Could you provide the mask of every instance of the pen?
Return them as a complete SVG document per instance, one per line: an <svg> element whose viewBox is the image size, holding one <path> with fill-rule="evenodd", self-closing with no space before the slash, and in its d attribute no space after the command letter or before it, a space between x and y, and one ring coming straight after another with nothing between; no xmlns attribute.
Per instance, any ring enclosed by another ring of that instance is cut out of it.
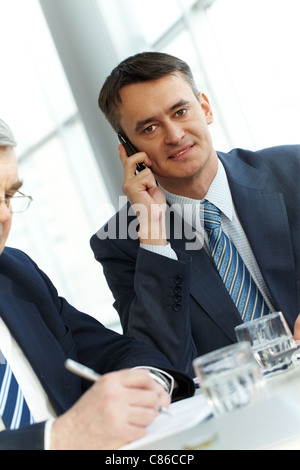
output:
<svg viewBox="0 0 300 470"><path fill-rule="evenodd" d="M90 368L79 363L78 362L71 359L66 359L65 364L66 369L73 373L86 379L95 382L102 376ZM172 414L165 408L160 406L158 410L158 412L170 415Z"/></svg>
<svg viewBox="0 0 300 470"><path fill-rule="evenodd" d="M71 359L67 359L65 362L65 368L77 375L82 377L88 380L95 382L102 376L93 370L88 367L81 364Z"/></svg>

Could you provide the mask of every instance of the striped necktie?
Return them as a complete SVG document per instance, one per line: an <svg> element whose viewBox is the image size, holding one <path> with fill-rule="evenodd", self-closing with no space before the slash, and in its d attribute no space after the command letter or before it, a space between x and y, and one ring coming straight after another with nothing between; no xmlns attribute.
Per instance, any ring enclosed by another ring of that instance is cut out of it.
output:
<svg viewBox="0 0 300 470"><path fill-rule="evenodd" d="M9 365L6 361L2 360L0 362L0 415L7 429L16 429L26 425L33 424L34 420L29 410L21 390L13 374ZM0 351L0 357L4 358Z"/></svg>
<svg viewBox="0 0 300 470"><path fill-rule="evenodd" d="M244 322L253 320L269 313L269 309L243 261L236 249L234 245L223 231L221 227L221 211L209 201L204 201L204 227L208 234L209 242L209 248L211 252L213 260L224 283Z"/></svg>

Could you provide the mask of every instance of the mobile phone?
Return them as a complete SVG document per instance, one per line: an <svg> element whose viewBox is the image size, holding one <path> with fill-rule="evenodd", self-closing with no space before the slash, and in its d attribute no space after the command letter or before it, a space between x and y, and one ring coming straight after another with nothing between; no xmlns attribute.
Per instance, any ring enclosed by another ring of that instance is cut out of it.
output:
<svg viewBox="0 0 300 470"><path fill-rule="evenodd" d="M128 156L134 155L134 154L138 152L128 139L128 138L123 135L122 133L118 133L118 137L119 141L124 147L126 151ZM138 163L136 167L137 171L140 172L148 167L143 163Z"/></svg>

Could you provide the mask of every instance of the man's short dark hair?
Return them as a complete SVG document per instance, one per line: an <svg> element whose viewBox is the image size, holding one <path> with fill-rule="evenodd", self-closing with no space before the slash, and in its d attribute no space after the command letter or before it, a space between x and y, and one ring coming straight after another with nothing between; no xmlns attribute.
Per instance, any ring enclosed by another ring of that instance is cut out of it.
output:
<svg viewBox="0 0 300 470"><path fill-rule="evenodd" d="M122 103L120 92L121 88L128 85L155 80L156 80L175 73L180 73L184 79L188 82L198 100L198 91L190 68L187 63L180 59L169 54L157 52L143 52L130 57L121 62L118 66L113 69L111 73L106 79L99 95L98 103L100 108L111 125L116 132L122 131L119 124L118 105Z"/></svg>

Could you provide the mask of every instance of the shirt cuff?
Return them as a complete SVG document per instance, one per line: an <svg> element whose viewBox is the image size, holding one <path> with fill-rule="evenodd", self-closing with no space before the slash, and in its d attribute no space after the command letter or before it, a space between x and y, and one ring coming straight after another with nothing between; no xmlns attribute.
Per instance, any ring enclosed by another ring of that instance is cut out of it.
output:
<svg viewBox="0 0 300 470"><path fill-rule="evenodd" d="M51 438L52 424L54 423L55 419L53 418L46 421L44 431L44 450L50 450L51 442Z"/></svg>
<svg viewBox="0 0 300 470"><path fill-rule="evenodd" d="M141 243L140 246L142 248L160 255L165 256L172 259L177 260L178 258L175 252L171 247L170 243L169 243L166 245L160 246L162 245L150 245Z"/></svg>

